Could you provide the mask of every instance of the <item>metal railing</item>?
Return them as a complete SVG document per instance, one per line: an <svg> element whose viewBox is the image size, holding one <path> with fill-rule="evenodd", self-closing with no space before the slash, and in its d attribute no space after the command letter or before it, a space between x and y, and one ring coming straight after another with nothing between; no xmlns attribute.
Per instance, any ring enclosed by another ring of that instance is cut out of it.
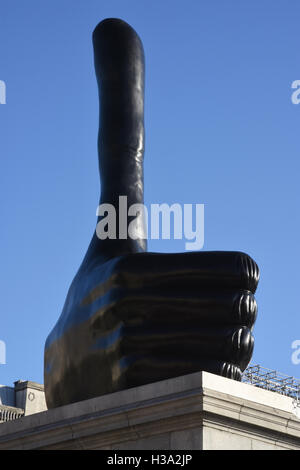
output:
<svg viewBox="0 0 300 470"><path fill-rule="evenodd" d="M293 377L282 374L275 370L268 369L263 367L259 365L254 365L250 364L244 372L242 376L242 382L250 384L260 388L275 392L292 398L298 402L300 401L300 380Z"/></svg>

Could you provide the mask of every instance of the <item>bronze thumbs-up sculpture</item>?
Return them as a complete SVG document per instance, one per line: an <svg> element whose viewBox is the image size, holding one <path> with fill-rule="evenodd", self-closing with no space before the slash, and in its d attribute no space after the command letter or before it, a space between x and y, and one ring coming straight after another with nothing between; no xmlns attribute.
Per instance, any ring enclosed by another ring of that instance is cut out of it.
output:
<svg viewBox="0 0 300 470"><path fill-rule="evenodd" d="M85 257L70 287L61 316L46 340L44 381L47 406L51 408L136 386L202 370L238 380L251 359L253 348L252 328L256 318L257 308L254 295L259 279L258 265L246 254L241 252L204 251L169 254L151 253L146 251L145 237L122 237L100 239L95 231ZM142 43L135 31L124 20L108 19L101 22L94 31L93 38L96 74L99 88L100 108L100 123L98 143L101 190L100 203L112 204L118 212L119 195L127 196L128 205L143 203L144 105L144 55Z"/></svg>

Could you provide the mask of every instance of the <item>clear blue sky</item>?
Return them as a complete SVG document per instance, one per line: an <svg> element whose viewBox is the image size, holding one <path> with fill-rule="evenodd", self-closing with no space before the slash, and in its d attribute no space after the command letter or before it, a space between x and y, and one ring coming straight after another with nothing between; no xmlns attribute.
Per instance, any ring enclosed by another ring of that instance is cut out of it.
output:
<svg viewBox="0 0 300 470"><path fill-rule="evenodd" d="M142 38L146 56L146 90L145 113L146 135L145 170L145 203L205 203L205 250L240 250L249 253L257 262L262 273L257 295L259 314L254 331L255 341L254 362L300 378L300 366L291 363L291 342L300 338L299 303L300 260L299 241L299 200L300 106L291 103L291 83L300 78L300 5L298 0L187 0L51 0L0 0L0 77L7 85L7 104L0 105L1 205L0 259L1 313L0 339L7 343L7 363L0 366L0 383L8 385L19 379L43 382L43 355L44 341L60 314L68 288L84 255L95 227L99 190L97 154L98 98L94 72L91 34L97 23L106 17L118 17L130 23ZM149 241L149 251L184 251L184 241Z"/></svg>

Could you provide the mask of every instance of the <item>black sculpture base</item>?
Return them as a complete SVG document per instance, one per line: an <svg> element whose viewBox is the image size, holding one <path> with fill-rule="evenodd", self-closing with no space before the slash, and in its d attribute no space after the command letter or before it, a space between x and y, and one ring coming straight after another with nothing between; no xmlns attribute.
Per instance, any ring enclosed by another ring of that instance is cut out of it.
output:
<svg viewBox="0 0 300 470"><path fill-rule="evenodd" d="M45 388L48 408L75 402L120 390L202 370L238 380L251 359L254 344L251 330L256 318L256 303L253 295L258 281L258 268L251 258L240 252L199 252L197 253L167 254L141 253L117 258L102 264L82 269L75 278L68 294L63 313L54 329L47 339L45 357Z"/></svg>

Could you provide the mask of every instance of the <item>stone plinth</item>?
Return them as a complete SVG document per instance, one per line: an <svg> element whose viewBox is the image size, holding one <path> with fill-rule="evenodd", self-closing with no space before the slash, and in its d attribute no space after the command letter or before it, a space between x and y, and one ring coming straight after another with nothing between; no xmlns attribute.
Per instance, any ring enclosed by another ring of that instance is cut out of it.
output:
<svg viewBox="0 0 300 470"><path fill-rule="evenodd" d="M204 372L200 372L131 389L23 417L0 425L0 449L87 449L136 450L147 449L156 450L239 449L249 450L264 449L300 449L300 413L293 399L279 394Z"/></svg>
<svg viewBox="0 0 300 470"><path fill-rule="evenodd" d="M0 385L0 423L17 419L23 416L29 415L43 411L47 409L45 398L43 385L30 381L25 381L19 380L14 383L14 387L11 387Z"/></svg>
<svg viewBox="0 0 300 470"><path fill-rule="evenodd" d="M47 410L45 398L43 385L30 381L20 381L15 382L15 396L16 406L24 410L24 414L25 416L33 414L42 411Z"/></svg>

